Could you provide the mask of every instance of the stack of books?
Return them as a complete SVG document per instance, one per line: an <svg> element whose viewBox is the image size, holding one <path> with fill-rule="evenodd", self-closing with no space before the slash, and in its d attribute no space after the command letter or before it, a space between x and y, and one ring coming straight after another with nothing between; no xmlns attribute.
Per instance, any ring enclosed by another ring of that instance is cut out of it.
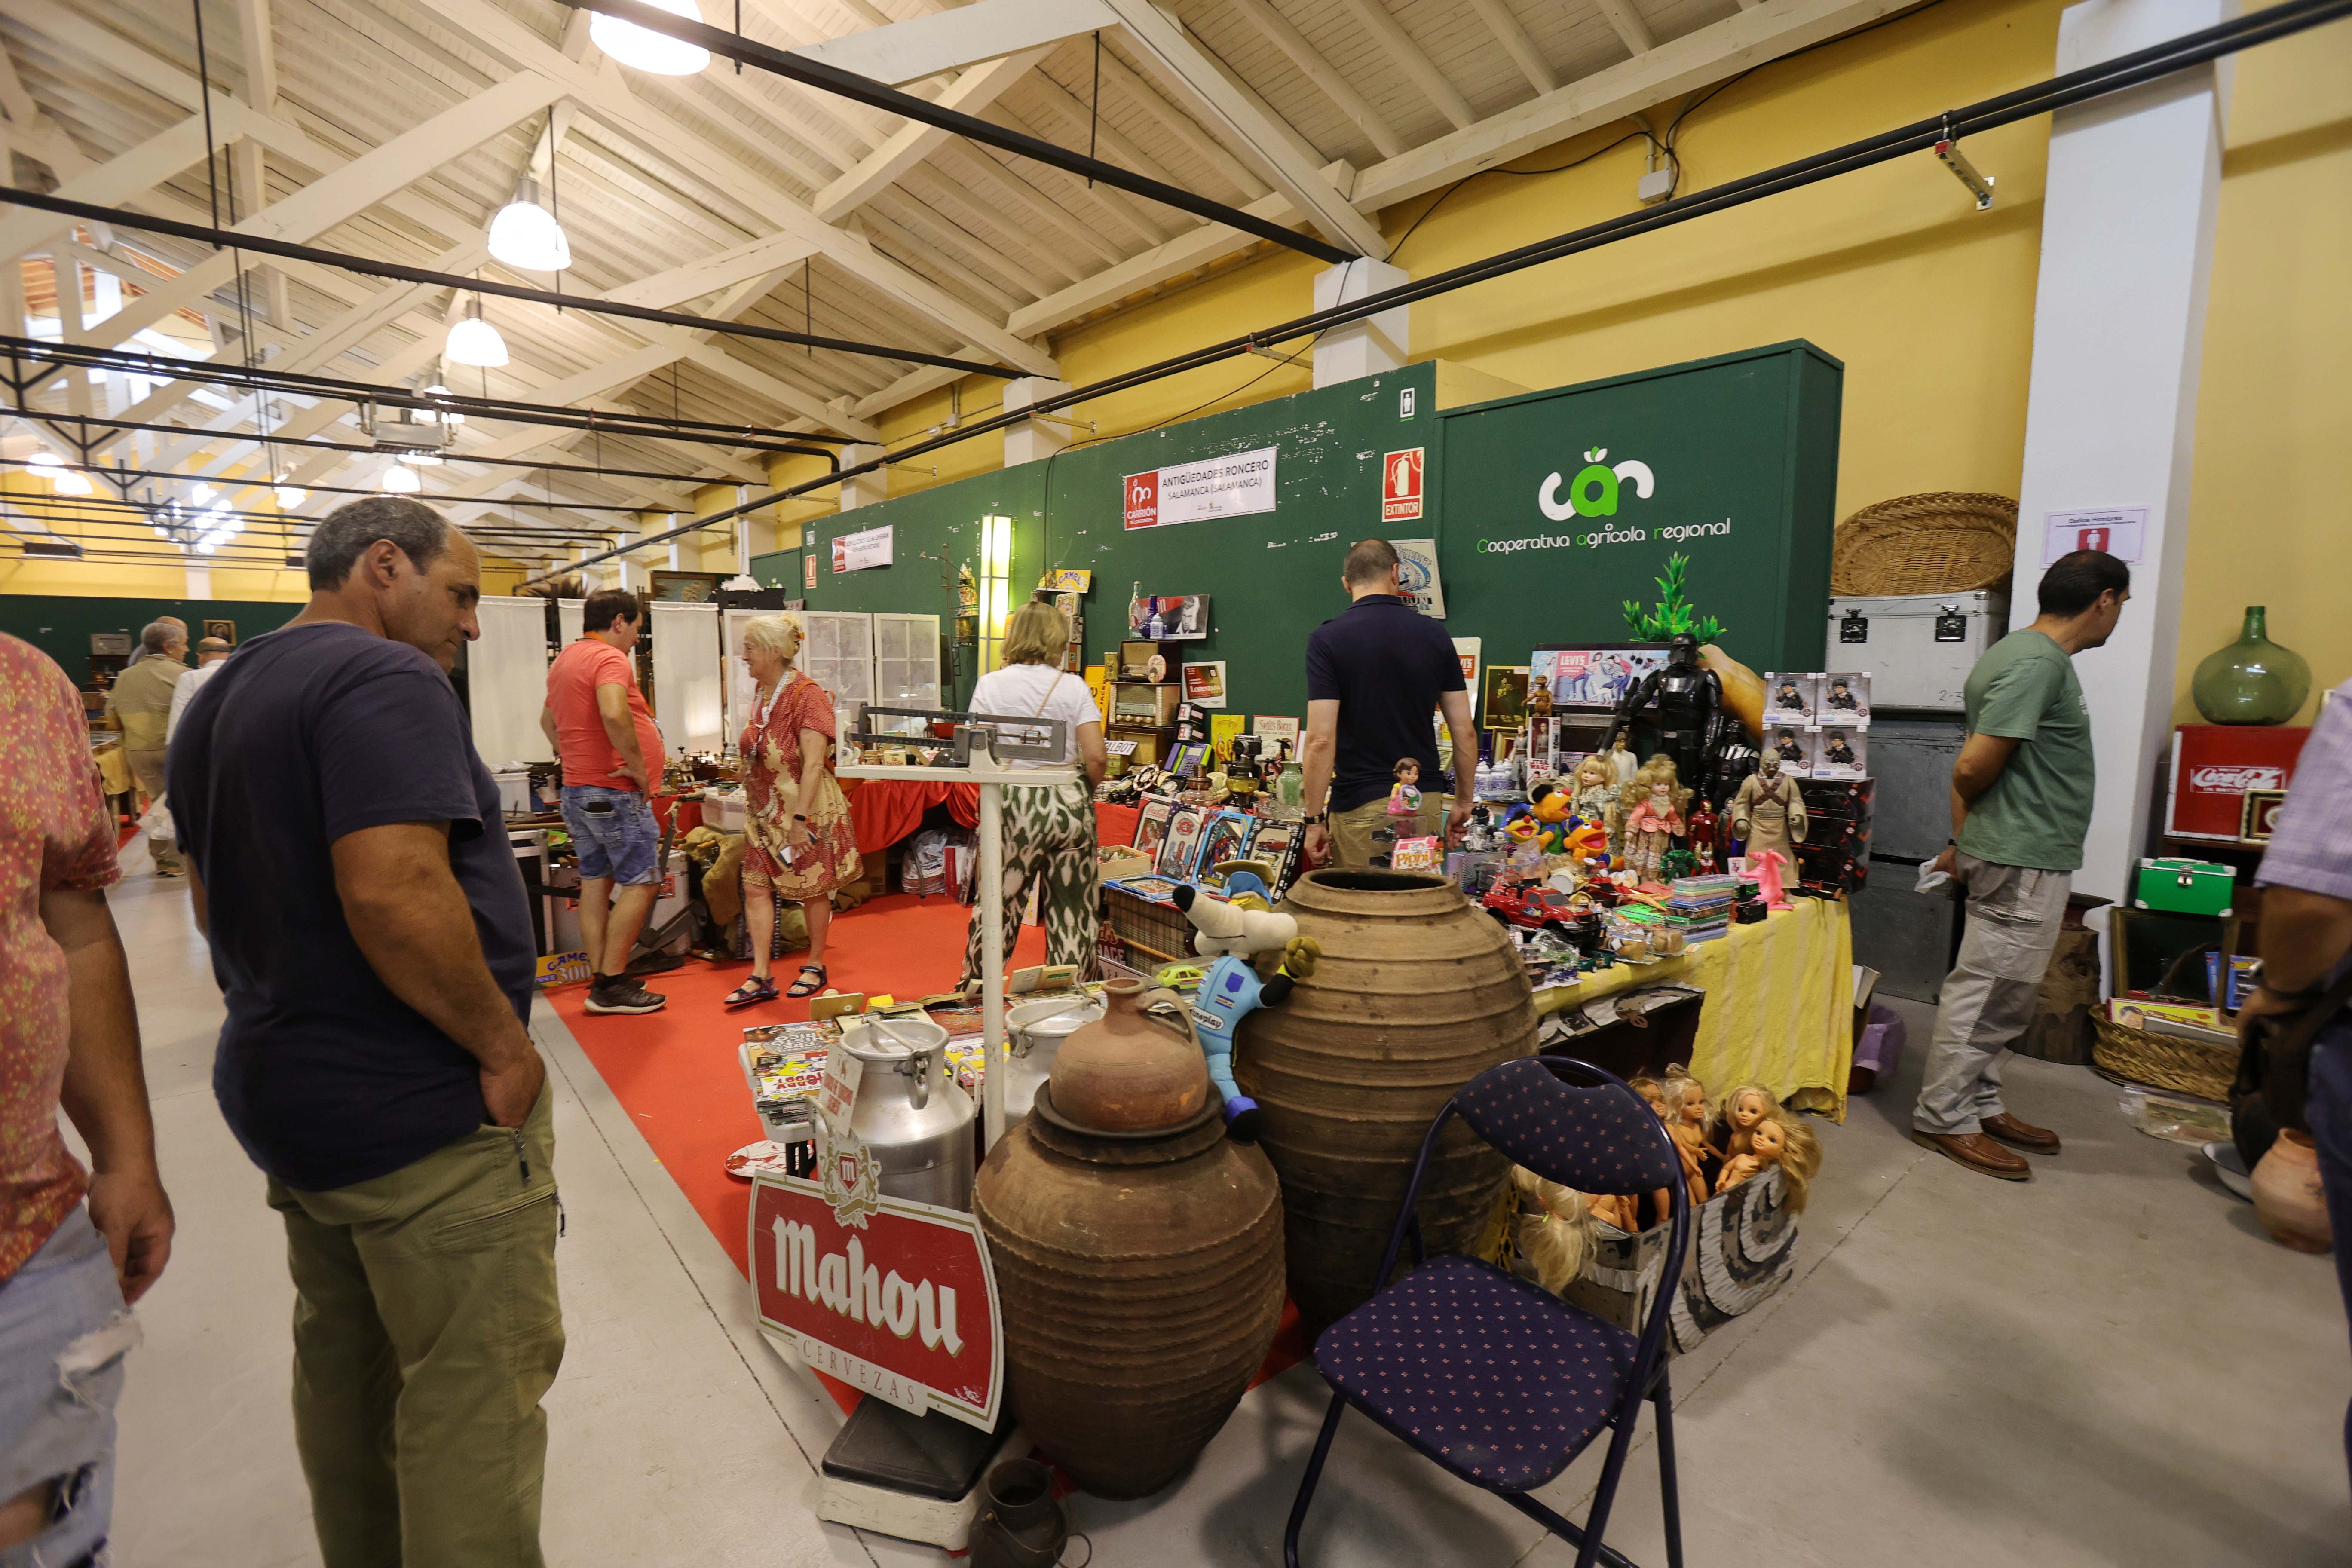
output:
<svg viewBox="0 0 2352 1568"><path fill-rule="evenodd" d="M1664 906L1667 927L1680 932L1687 942L1702 942L1725 935L1729 928L1739 879L1729 874L1675 879L1668 887L1669 896Z"/></svg>

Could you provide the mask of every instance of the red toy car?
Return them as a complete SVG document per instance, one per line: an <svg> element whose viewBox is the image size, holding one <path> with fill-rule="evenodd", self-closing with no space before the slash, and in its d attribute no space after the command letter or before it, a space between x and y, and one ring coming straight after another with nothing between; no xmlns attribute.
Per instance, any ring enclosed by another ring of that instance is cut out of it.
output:
<svg viewBox="0 0 2352 1568"><path fill-rule="evenodd" d="M1539 885L1518 887L1498 882L1484 895L1484 908L1499 921L1533 930L1548 929L1562 933L1589 912L1589 908L1572 905L1570 895Z"/></svg>

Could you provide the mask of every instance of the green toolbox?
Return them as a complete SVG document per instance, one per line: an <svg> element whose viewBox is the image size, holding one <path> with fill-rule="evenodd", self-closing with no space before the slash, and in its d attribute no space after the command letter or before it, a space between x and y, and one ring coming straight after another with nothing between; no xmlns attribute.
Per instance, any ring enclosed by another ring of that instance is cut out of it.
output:
<svg viewBox="0 0 2352 1568"><path fill-rule="evenodd" d="M2142 858L2137 877L2133 904L2139 909L2225 917L2231 914L2237 869L2226 864L2179 858Z"/></svg>

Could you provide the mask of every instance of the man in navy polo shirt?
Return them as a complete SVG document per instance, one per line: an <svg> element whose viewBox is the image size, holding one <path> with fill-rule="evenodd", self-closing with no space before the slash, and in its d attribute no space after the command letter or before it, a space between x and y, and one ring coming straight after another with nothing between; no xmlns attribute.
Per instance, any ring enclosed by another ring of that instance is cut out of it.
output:
<svg viewBox="0 0 2352 1568"><path fill-rule="evenodd" d="M1369 538L1351 546L1343 566L1343 585L1353 601L1349 608L1309 635L1307 657L1308 715L1302 752L1307 852L1311 861L1327 853L1340 869L1385 866L1397 838L1458 834L1470 816L1477 744L1459 658L1441 623L1419 614L1402 590L1399 555L1389 541ZM1442 706L1458 764L1450 811L1440 808L1441 772L1432 717ZM1409 759L1418 763L1422 805L1411 815L1389 810L1399 763Z"/></svg>

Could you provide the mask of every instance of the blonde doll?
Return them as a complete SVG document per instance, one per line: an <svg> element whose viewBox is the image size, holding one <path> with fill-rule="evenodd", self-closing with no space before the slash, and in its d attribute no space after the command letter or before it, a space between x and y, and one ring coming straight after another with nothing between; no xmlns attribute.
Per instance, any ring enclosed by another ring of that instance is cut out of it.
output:
<svg viewBox="0 0 2352 1568"><path fill-rule="evenodd" d="M1684 829L1685 816L1692 792L1679 784L1674 762L1663 753L1653 757L1618 794L1622 816L1622 851L1628 868L1635 872L1641 881L1656 880L1666 850Z"/></svg>
<svg viewBox="0 0 2352 1568"><path fill-rule="evenodd" d="M1769 1117L1759 1121L1750 1133L1750 1151L1727 1160L1715 1189L1718 1195L1776 1165L1781 1172L1783 1203L1790 1214L1801 1214L1808 1199L1810 1182L1820 1167L1821 1151L1817 1137L1798 1120Z"/></svg>
<svg viewBox="0 0 2352 1568"><path fill-rule="evenodd" d="M1768 1118L1786 1122L1789 1117L1771 1090L1760 1084L1748 1081L1734 1088L1723 1101L1711 1131L1717 1148L1727 1160L1749 1152L1749 1139L1754 1127Z"/></svg>
<svg viewBox="0 0 2352 1568"><path fill-rule="evenodd" d="M1669 1066L1663 1084L1667 1127L1677 1146L1691 1189L1693 1204L1704 1203L1709 1194L1708 1184L1701 1163L1710 1152L1706 1146L1707 1111L1705 1083L1690 1075L1685 1066Z"/></svg>
<svg viewBox="0 0 2352 1568"><path fill-rule="evenodd" d="M1522 1196L1514 1231L1519 1253L1538 1283L1556 1295L1581 1274L1599 1245L1598 1221L1615 1223L1613 1205L1621 1200L1585 1194L1541 1177L1523 1167L1513 1167L1513 1181ZM1603 1215L1598 1205L1612 1205L1610 1212Z"/></svg>

